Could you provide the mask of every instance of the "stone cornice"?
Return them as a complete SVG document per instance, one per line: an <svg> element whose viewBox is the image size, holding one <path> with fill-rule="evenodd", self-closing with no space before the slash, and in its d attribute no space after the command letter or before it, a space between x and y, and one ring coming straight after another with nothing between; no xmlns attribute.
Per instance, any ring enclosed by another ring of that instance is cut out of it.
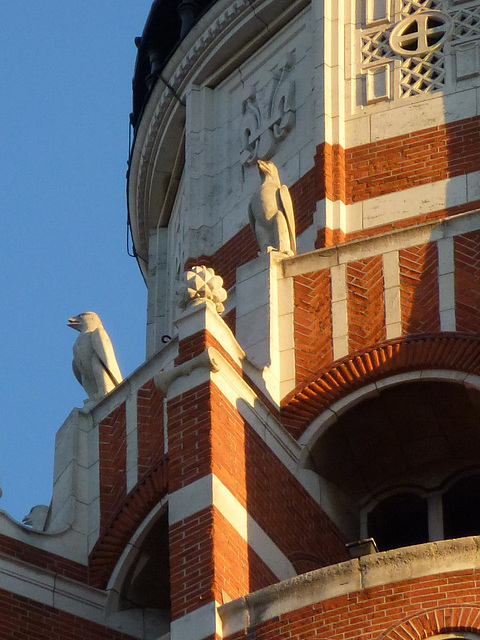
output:
<svg viewBox="0 0 480 640"><path fill-rule="evenodd" d="M235 0L219 0L196 24L182 42L162 71L144 109L131 154L128 187L129 207L137 253L145 258L148 254L148 232L150 224L149 195L153 180L158 180L158 175L171 176L176 158L175 152L157 162L160 148L177 149L182 139L185 116L184 98L189 85L194 84L213 86L217 84L279 30L294 16L309 4L308 0ZM142 259L142 268L147 267Z"/></svg>
<svg viewBox="0 0 480 640"><path fill-rule="evenodd" d="M350 594L375 587L439 574L462 571L476 571L480 566L480 537L470 537L453 540L447 540L423 544L365 556L357 559L319 569L271 586L223 605L218 609L222 620L224 638L243 629L252 628L274 618L295 610L340 596Z"/></svg>

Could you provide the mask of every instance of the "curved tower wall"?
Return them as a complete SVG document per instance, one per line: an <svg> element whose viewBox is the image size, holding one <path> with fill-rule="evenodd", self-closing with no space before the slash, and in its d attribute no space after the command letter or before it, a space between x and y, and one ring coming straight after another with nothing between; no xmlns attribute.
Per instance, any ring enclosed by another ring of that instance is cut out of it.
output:
<svg viewBox="0 0 480 640"><path fill-rule="evenodd" d="M251 0L181 3L183 26L174 1L154 2L139 45L134 82L134 136L128 177L128 204L135 249L148 288L147 359L102 401L73 412L57 434L52 504L42 530L31 530L0 513L0 638L35 629L42 638L95 637L193 640L288 637L476 639L480 634L477 590L480 483L480 336L478 332L480 223L478 183L480 2L476 0L311 0ZM261 184L256 159L273 160L291 194L296 222L297 252L260 251L248 219L249 203ZM183 272L201 264L208 268L190 272L186 288ZM222 277L225 291L209 269Z"/></svg>

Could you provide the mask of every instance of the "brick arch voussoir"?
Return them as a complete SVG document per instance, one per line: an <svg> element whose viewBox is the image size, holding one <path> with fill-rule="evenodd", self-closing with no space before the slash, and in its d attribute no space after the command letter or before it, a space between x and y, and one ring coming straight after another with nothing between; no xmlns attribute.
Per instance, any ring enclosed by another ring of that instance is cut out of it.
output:
<svg viewBox="0 0 480 640"><path fill-rule="evenodd" d="M465 605L463 606L441 607L433 608L402 620L380 634L375 640L423 640L440 634L460 632L478 633L480 629L480 607Z"/></svg>
<svg viewBox="0 0 480 640"><path fill-rule="evenodd" d="M164 456L135 486L126 497L115 513L97 541L89 557L89 584L97 588L104 589L124 549L139 526L151 511L168 492L168 459Z"/></svg>
<svg viewBox="0 0 480 640"><path fill-rule="evenodd" d="M480 375L480 335L452 332L444 333L413 335L390 340L350 354L314 375L287 395L282 402L281 414L283 424L295 437L299 437L310 423L328 407L357 389L386 377L405 372L426 369L447 369Z"/></svg>

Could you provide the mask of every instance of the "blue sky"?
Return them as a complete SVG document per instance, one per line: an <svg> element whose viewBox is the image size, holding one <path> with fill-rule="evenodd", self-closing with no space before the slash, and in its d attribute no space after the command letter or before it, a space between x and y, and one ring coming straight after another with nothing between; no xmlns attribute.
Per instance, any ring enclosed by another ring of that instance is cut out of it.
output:
<svg viewBox="0 0 480 640"><path fill-rule="evenodd" d="M110 335L124 377L144 361L146 289L135 260L126 255L126 175L128 148L128 124L131 107L131 87L136 51L133 38L141 34L152 0L15 0L2 6L0 25L0 114L3 127L0 148L1 262L0 278L1 362L0 372L1 428L0 453L0 507L19 520L36 504L48 504L51 497L55 433L74 406L82 406L85 394L71 371L72 346L77 334L65 325L69 316L88 310L97 311Z"/></svg>

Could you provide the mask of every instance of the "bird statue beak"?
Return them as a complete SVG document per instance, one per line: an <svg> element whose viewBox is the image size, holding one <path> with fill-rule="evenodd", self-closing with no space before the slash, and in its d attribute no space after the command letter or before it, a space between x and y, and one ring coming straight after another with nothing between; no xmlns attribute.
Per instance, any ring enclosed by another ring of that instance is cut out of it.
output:
<svg viewBox="0 0 480 640"><path fill-rule="evenodd" d="M80 323L77 317L72 317L68 319L68 321L67 326L78 331L80 331Z"/></svg>

